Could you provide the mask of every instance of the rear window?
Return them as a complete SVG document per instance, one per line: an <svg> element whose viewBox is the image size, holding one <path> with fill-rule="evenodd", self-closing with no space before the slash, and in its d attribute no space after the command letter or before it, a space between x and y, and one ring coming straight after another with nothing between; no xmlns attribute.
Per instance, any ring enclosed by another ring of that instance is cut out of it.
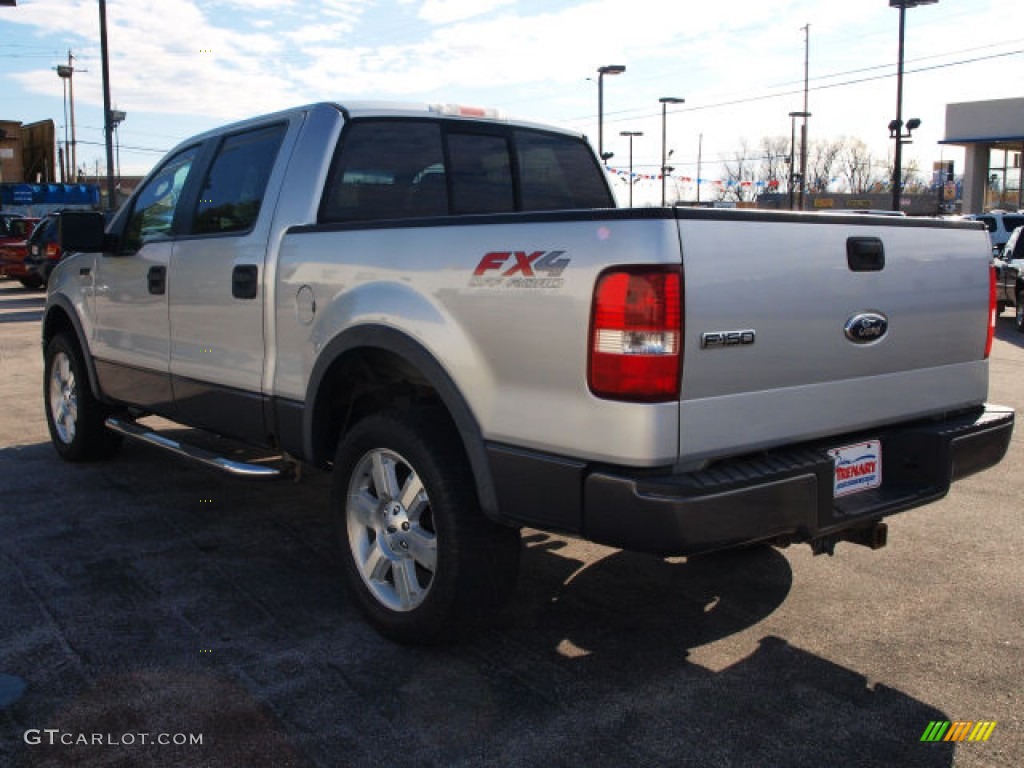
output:
<svg viewBox="0 0 1024 768"><path fill-rule="evenodd" d="M442 216L456 214L485 214L564 209L613 207L613 201L597 162L584 141L574 137L495 125L424 120L361 120L348 124L333 160L319 215L320 222L367 221Z"/></svg>
<svg viewBox="0 0 1024 768"><path fill-rule="evenodd" d="M515 140L518 156L524 210L546 210L603 208L612 206L603 176L586 145L578 141L567 141L562 137L530 131L516 131Z"/></svg>
<svg viewBox="0 0 1024 768"><path fill-rule="evenodd" d="M36 223L36 222L23 219L19 220L17 219L9 222L9 236L21 238L26 237L30 234Z"/></svg>

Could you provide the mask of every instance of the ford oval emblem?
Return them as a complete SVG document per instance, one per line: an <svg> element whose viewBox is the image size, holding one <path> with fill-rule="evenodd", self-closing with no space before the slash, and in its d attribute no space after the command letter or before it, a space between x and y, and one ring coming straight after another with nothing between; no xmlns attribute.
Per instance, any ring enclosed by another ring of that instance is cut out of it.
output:
<svg viewBox="0 0 1024 768"><path fill-rule="evenodd" d="M853 316L845 323L844 333L851 342L858 344L867 344L878 341L884 337L888 329L888 320L883 314L874 312L863 312Z"/></svg>

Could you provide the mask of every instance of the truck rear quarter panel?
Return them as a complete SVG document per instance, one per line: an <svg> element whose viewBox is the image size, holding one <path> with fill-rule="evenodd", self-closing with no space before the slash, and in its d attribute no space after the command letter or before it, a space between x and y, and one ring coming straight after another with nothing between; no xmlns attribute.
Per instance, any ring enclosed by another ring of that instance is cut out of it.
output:
<svg viewBox="0 0 1024 768"><path fill-rule="evenodd" d="M279 259L276 314L278 360L275 394L302 401L318 354L334 337L360 325L373 324L394 328L418 342L440 363L469 404L485 440L590 460L640 466L672 464L677 454L678 403L639 405L597 399L587 387L588 340L592 294L597 275L609 266L626 264L679 263L679 242L675 222L668 211L641 218L608 211L552 214L519 214L440 221L413 226L327 226L292 230L283 240ZM317 311L302 315L312 295Z"/></svg>

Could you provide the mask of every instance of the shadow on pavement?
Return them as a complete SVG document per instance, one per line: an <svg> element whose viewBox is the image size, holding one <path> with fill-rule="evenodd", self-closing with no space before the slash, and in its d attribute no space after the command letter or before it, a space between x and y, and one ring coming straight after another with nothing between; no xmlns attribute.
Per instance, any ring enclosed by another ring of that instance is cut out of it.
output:
<svg viewBox="0 0 1024 768"><path fill-rule="evenodd" d="M31 310L12 312L0 312L0 324L28 322L37 322L42 320L43 309Z"/></svg>
<svg viewBox="0 0 1024 768"><path fill-rule="evenodd" d="M1024 346L1024 333L1021 333L1016 330L1013 319L1004 315L1003 317L997 318L995 336L1002 341L1008 342L1017 346Z"/></svg>
<svg viewBox="0 0 1024 768"><path fill-rule="evenodd" d="M22 695L0 711L0 763L27 766L155 765L277 766L478 765L608 766L825 765L951 766L952 746L918 743L928 721L947 718L933 707L756 629L785 601L793 581L788 560L766 547L686 561L594 548L546 534L527 533L519 594L495 624L454 645L429 649L398 647L369 631L341 592L340 560L324 513L329 478L315 473L302 483L255 484L226 479L144 447L133 447L112 463L76 467L58 462L49 444L0 450L0 584L0 672L26 682ZM712 670L692 658L715 642L736 645L735 662ZM202 735L203 744L140 744L142 734ZM59 743L97 734L114 744ZM44 729L55 729L57 743L47 744Z"/></svg>

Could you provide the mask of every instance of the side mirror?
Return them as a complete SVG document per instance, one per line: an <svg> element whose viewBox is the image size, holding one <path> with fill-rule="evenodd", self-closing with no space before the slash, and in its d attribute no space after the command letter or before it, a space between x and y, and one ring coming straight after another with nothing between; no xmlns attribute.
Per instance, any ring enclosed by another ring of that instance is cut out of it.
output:
<svg viewBox="0 0 1024 768"><path fill-rule="evenodd" d="M105 220L102 213L90 211L64 211L59 218L58 237L62 251L92 252L96 253L105 251Z"/></svg>

